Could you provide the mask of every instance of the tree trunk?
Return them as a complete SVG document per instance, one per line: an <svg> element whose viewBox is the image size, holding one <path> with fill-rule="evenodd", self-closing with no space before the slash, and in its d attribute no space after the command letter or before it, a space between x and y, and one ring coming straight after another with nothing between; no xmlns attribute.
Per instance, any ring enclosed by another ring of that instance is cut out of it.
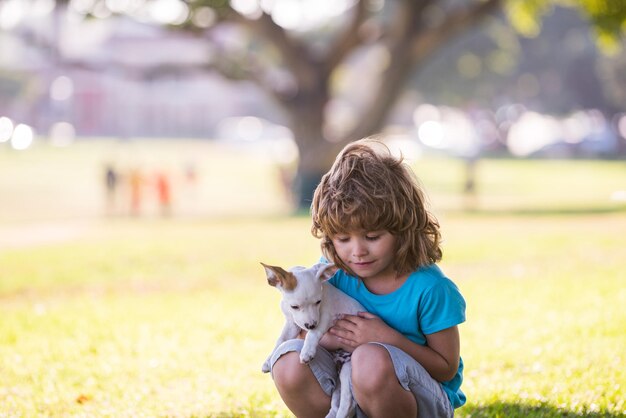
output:
<svg viewBox="0 0 626 418"><path fill-rule="evenodd" d="M308 211L311 204L314 192L322 177L329 169L336 155L340 148L335 144L328 143L324 138L321 126L306 128L301 124L293 127L297 145L299 152L299 160L293 187L293 192L296 198L297 211Z"/></svg>
<svg viewBox="0 0 626 418"><path fill-rule="evenodd" d="M298 211L308 211L312 202L313 194L322 177L329 169L337 153L347 141L340 143L332 143L327 140L324 134L324 112L327 100L321 89L316 92L305 96L301 95L288 110L291 121L291 127L299 153L299 160L295 178L292 187Z"/></svg>
<svg viewBox="0 0 626 418"><path fill-rule="evenodd" d="M321 132L317 134L309 131L306 136L300 136L301 140L298 144L300 158L293 187L293 191L296 197L297 211L308 211L312 202L314 192L324 174L328 171L340 149L336 144L330 144L323 139Z"/></svg>

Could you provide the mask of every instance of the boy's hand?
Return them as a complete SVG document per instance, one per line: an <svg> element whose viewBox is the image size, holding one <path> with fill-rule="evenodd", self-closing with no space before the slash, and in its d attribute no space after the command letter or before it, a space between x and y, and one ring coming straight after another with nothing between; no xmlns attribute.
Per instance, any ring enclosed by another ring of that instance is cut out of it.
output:
<svg viewBox="0 0 626 418"><path fill-rule="evenodd" d="M329 351L334 351L340 349L350 352L354 351L354 347L350 347L345 344L336 336L331 334L330 330L324 334L320 341L320 345L324 348Z"/></svg>
<svg viewBox="0 0 626 418"><path fill-rule="evenodd" d="M353 348L352 350L360 345L370 342L392 343L398 335L397 331L390 327L376 315L366 312L359 312L358 315L343 315L328 332L336 337L342 345Z"/></svg>

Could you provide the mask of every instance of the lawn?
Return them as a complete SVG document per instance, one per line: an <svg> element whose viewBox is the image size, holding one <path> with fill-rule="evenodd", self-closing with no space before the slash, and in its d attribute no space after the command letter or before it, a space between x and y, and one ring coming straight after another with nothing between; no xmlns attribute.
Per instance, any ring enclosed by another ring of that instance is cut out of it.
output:
<svg viewBox="0 0 626 418"><path fill-rule="evenodd" d="M166 220L152 215L140 219L100 216L96 183L100 163L88 147L77 147L69 156L58 150L34 150L32 155L0 154L0 196L3 208L0 215L0 416L231 417L289 417L269 378L259 370L282 326L278 292L266 284L260 261L286 266L311 263L319 257L318 244L310 235L307 216L288 216L267 160L248 154L214 155L209 147L199 164L203 174L217 168L228 177L227 166L243 159L247 170L216 189L219 206L205 216L189 212ZM626 354L626 286L626 211L623 203L608 200L611 192L625 187L622 162L531 162L499 160L481 162L478 202L465 211L454 174L463 168L455 162L426 159L413 163L427 187L444 231L444 270L458 284L468 303L467 322L461 326L467 405L457 412L458 417L626 417ZM56 180L72 177L69 165L86 174L73 192L89 191L92 200L63 202L63 194L44 211L53 190L64 190ZM258 190L244 193L249 181L274 199L273 203L259 201ZM44 163L52 166L48 179L33 179L31 170L41 170ZM236 211L230 214L226 192L235 193ZM25 179L22 187L7 180L7 173ZM200 191L201 208L208 208L208 192ZM60 216L62 207L69 208L72 218ZM212 187L213 178L201 187Z"/></svg>

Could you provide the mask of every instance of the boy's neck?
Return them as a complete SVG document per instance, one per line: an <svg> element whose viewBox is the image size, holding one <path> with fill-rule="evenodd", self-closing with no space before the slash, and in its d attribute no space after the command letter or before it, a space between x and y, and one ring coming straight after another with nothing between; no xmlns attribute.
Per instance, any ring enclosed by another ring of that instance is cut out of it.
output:
<svg viewBox="0 0 626 418"><path fill-rule="evenodd" d="M409 273L402 274L398 275L395 271L392 276L383 276L374 278L370 278L362 279L363 283L370 292L378 295L382 295L391 293L398 289L405 283L409 276Z"/></svg>

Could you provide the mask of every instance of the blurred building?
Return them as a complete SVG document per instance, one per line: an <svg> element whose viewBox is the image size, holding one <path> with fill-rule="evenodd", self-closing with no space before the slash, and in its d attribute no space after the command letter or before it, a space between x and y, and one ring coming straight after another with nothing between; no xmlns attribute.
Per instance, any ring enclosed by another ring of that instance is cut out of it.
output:
<svg viewBox="0 0 626 418"><path fill-rule="evenodd" d="M47 136L60 123L71 127L78 136L209 138L214 134L219 121L226 117L252 114L275 120L281 115L261 91L251 82L229 82L208 68L212 58L211 44L206 40L181 31L169 30L165 27L144 23L122 16L100 19L80 20L64 13L51 11L45 14L29 16L9 30L0 31L0 37L3 47L0 51L0 116L9 117L15 124L24 123L33 127L36 133Z"/></svg>

